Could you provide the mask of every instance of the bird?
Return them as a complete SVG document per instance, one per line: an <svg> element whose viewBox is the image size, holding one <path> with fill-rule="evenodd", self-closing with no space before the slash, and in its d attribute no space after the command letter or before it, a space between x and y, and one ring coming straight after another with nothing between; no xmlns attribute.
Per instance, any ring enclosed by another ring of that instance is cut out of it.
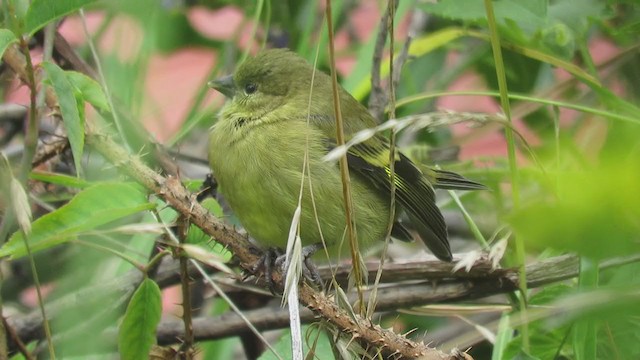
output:
<svg viewBox="0 0 640 360"><path fill-rule="evenodd" d="M325 243L332 258L349 254L346 238L346 216L339 164L325 160L326 154L337 146L332 83L330 76L316 69L302 57L287 49L266 49L245 60L233 74L210 81L209 86L223 94L227 99L209 133L209 162L220 191L235 215L250 235L264 248L282 248L286 245L294 213L300 202L299 233L303 246ZM366 249L387 236L390 220L392 178L395 184L395 215L391 235L402 240L412 240L417 235L438 259L449 262L453 259L444 219L435 201L435 188L471 190L486 189L483 185L450 171L419 167L400 151L395 151L393 178L390 172L390 141L380 133L370 138L348 148L347 155L355 229L359 247ZM376 127L377 122L367 109L343 88L339 86L338 95L343 121L343 130L347 141L359 131Z"/></svg>

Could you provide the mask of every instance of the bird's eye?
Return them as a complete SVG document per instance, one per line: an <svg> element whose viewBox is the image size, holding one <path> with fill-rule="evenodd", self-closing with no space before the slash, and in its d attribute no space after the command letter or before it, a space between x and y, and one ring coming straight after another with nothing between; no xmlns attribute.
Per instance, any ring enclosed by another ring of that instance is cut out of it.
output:
<svg viewBox="0 0 640 360"><path fill-rule="evenodd" d="M244 90L247 95L254 93L257 89L257 85L253 83L248 83L247 85L246 83Z"/></svg>

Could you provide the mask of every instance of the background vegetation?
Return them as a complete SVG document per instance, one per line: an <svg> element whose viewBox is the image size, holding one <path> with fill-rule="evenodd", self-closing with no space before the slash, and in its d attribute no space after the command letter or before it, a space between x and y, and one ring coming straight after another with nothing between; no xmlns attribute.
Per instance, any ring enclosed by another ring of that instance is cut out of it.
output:
<svg viewBox="0 0 640 360"><path fill-rule="evenodd" d="M389 11L386 1L332 1L338 73L342 85L384 120L390 102L398 119L414 114L431 121L423 130L400 132L397 143L419 162L454 170L487 185L491 191L460 194L438 193L462 265L478 263L469 273L430 261L419 245L391 244L391 264L402 264L412 272L401 280L393 268L380 291L374 322L446 352L457 347L477 359L633 359L640 357L640 140L640 6L635 0L605 1L590 0L402 1L396 7L392 30L398 70L393 101L388 98L390 41L378 49L381 17ZM224 264L232 255L197 227L161 193L134 171L139 160L166 176L180 179L202 200L208 192L199 190L206 173L206 132L223 100L206 87L207 80L231 72L236 64L261 47L289 47L328 72L333 65L329 59L325 1L170 1L11 0L2 2L0 38L2 106L0 110L0 190L3 334L0 339L0 358L148 358L198 357L206 359L259 356L266 341L273 346L262 358L291 358L291 335L286 329L257 337L229 310L231 301L261 330L286 328L288 321L272 320L283 311L262 286L242 282ZM303 312L305 350L320 359L348 354L362 356L367 345L339 335L334 325ZM216 216L234 224L233 213L210 197L202 202ZM115 140L127 153L106 152L102 138ZM370 77L377 61L381 61L381 81ZM187 258L205 264L207 275L198 272Z"/></svg>

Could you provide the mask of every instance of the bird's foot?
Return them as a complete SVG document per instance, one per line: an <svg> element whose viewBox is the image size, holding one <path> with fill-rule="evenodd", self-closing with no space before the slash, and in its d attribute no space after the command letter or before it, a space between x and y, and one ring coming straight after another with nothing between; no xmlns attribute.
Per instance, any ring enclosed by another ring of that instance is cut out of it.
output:
<svg viewBox="0 0 640 360"><path fill-rule="evenodd" d="M323 289L323 283L318 268L313 262L311 258L317 251L323 249L323 243L316 243L302 247L302 275L311 285L318 289ZM286 253L276 258L275 265L279 267L284 275L286 271Z"/></svg>
<svg viewBox="0 0 640 360"><path fill-rule="evenodd" d="M255 264L251 270L253 274L263 271L267 285L272 294L275 295L281 287L273 281L273 276L274 269L278 269L283 275L286 274L286 256L280 248L270 247L264 252L259 261ZM317 267L310 258L318 251L324 247L321 243L316 243L302 248L302 258L303 264L302 269L303 277L313 286L319 289L323 289L323 282Z"/></svg>
<svg viewBox="0 0 640 360"><path fill-rule="evenodd" d="M276 295L276 283L274 282L272 277L274 266L277 266L277 262L280 257L284 256L281 248L271 247L266 250L260 258L258 262L252 267L251 272L255 274L262 270L263 270L265 276L265 280L270 291L274 295Z"/></svg>
<svg viewBox="0 0 640 360"><path fill-rule="evenodd" d="M218 184L212 173L207 174L197 195L197 201L201 202L209 196L216 199L217 193Z"/></svg>

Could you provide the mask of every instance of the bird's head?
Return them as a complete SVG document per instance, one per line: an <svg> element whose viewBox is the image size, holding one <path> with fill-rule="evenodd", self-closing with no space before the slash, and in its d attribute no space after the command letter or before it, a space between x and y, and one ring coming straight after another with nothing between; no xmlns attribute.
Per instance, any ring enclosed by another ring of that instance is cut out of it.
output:
<svg viewBox="0 0 640 360"><path fill-rule="evenodd" d="M241 64L233 75L226 76L209 82L209 86L224 94L230 101L225 112L229 113L242 114L248 118L260 117L280 107L285 104L297 106L304 110L307 106L314 69L305 59L288 50L282 49L270 49L261 52L254 57L248 59ZM317 72L314 81L314 91L323 89L322 82L328 81L327 75Z"/></svg>

